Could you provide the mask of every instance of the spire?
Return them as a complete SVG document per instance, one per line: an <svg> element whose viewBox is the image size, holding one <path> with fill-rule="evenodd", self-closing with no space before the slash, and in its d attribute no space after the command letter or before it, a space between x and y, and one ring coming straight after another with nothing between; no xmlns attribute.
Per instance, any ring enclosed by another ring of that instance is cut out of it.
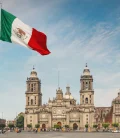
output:
<svg viewBox="0 0 120 138"><path fill-rule="evenodd" d="M70 90L70 86L68 84L66 87L66 91L65 95L71 95Z"/></svg>
<svg viewBox="0 0 120 138"><path fill-rule="evenodd" d="M87 62L83 71L83 75L90 75L90 71L87 65Z"/></svg>
<svg viewBox="0 0 120 138"><path fill-rule="evenodd" d="M47 102L50 102L51 101L49 97L49 101Z"/></svg>
<svg viewBox="0 0 120 138"><path fill-rule="evenodd" d="M33 71L35 69L33 64Z"/></svg>
<svg viewBox="0 0 120 138"><path fill-rule="evenodd" d="M120 96L120 90L119 88L118 96Z"/></svg>
<svg viewBox="0 0 120 138"><path fill-rule="evenodd" d="M35 68L33 64L33 70L31 72L30 77L37 77L37 71L36 73Z"/></svg>

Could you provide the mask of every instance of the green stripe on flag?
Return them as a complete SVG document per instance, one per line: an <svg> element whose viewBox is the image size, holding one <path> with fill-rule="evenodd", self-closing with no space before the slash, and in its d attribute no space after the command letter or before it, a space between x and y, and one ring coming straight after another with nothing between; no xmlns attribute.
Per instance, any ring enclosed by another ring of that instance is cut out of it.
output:
<svg viewBox="0 0 120 138"><path fill-rule="evenodd" d="M8 12L2 9L1 10L1 35L0 39L4 41L11 42L11 38L12 24L14 20L16 17Z"/></svg>

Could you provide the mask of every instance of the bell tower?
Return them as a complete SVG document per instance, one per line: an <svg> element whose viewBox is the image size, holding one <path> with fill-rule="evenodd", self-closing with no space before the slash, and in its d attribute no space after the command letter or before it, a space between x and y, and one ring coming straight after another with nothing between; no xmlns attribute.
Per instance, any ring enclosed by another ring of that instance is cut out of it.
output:
<svg viewBox="0 0 120 138"><path fill-rule="evenodd" d="M80 103L81 105L90 106L94 106L94 97L93 82L93 78L91 74L90 76L90 71L87 65L87 63L83 71L83 75L81 75L80 82L81 86L80 93Z"/></svg>
<svg viewBox="0 0 120 138"><path fill-rule="evenodd" d="M57 91L56 89L56 99L58 100L62 100L63 98L63 93L61 88L60 90L60 86Z"/></svg>
<svg viewBox="0 0 120 138"><path fill-rule="evenodd" d="M42 105L42 100L41 85L41 80L39 80L39 78L37 76L37 72L36 72L34 67L33 66L33 70L32 70L29 78L27 78L26 85L27 85L27 89L25 95L26 93L26 108L32 108L37 107L41 105Z"/></svg>

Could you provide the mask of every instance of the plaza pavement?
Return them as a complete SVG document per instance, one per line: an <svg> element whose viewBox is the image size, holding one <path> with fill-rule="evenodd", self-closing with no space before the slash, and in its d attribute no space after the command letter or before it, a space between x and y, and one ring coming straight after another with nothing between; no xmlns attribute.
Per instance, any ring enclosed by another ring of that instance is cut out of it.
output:
<svg viewBox="0 0 120 138"><path fill-rule="evenodd" d="M90 133L74 132L42 132L38 133L28 132L14 133L16 132L11 132L4 134L0 134L0 138L120 138L120 133L105 133L107 132L101 133L102 132L94 133Z"/></svg>

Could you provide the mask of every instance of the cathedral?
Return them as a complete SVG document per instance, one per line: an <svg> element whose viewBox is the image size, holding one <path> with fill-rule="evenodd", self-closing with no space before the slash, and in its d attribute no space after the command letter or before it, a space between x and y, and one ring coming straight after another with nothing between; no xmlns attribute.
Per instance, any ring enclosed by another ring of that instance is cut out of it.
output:
<svg viewBox="0 0 120 138"><path fill-rule="evenodd" d="M65 95L63 92L61 88L59 87L56 91L56 97L52 99L54 100L49 99L47 104L42 104L41 80L37 77L37 73L33 67L33 70L32 70L29 78L27 78L26 85L27 85L27 89L25 93L26 97L25 115L24 122L24 128L26 129L28 124L32 124L33 129L34 128L36 124L40 124L40 128L44 128L49 129L55 127L53 126L57 124L62 127L66 125L67 125L72 129L77 129L84 128L87 123L91 128L94 124L101 124L104 122L111 123L109 124L116 123L120 123L120 93L118 93L118 97L113 100L111 106L112 107L95 107L94 104L94 96L93 81L93 77L90 73L90 71L86 63L86 65L80 78L80 89L78 95L80 100L80 104L76 104L76 101L72 95L70 90L70 86L68 86L67 85Z"/></svg>

